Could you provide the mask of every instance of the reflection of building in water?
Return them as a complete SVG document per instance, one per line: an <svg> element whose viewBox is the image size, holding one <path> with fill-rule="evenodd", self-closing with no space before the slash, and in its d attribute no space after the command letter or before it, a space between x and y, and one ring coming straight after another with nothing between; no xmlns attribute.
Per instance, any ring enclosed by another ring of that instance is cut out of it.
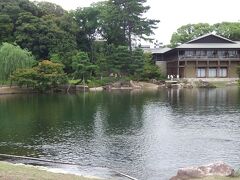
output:
<svg viewBox="0 0 240 180"><path fill-rule="evenodd" d="M169 101L173 107L177 107L183 109L184 111L190 109L203 109L211 107L220 107L224 106L224 108L235 106L239 104L240 105L239 93L239 89L236 87L231 87L227 88L221 88L207 89L203 88L197 89L168 89L167 94ZM183 108L188 106L188 109Z"/></svg>

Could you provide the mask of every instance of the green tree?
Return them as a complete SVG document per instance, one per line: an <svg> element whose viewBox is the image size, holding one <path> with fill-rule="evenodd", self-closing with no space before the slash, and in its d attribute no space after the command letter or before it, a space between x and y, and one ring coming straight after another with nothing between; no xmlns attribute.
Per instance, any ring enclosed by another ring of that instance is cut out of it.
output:
<svg viewBox="0 0 240 180"><path fill-rule="evenodd" d="M44 1L40 2L37 2L35 3L37 6L41 14L41 16L50 15L54 15L58 17L61 16L63 16L66 12L62 7L56 4Z"/></svg>
<svg viewBox="0 0 240 180"><path fill-rule="evenodd" d="M131 72L131 74L139 78L142 73L143 73L144 67L144 53L142 49L137 48L137 49L134 50L132 54L132 60L130 68Z"/></svg>
<svg viewBox="0 0 240 180"><path fill-rule="evenodd" d="M76 50L76 37L65 31L60 28L55 21L55 17L51 16L51 15L42 17L44 18L39 18L28 13L20 13L17 23L17 27L15 33L16 43L20 45L21 47L26 48L33 52L34 55L39 59L48 59L52 53L60 53L58 54L63 55L72 51Z"/></svg>
<svg viewBox="0 0 240 180"><path fill-rule="evenodd" d="M67 77L63 70L63 65L58 63L54 63L50 61L46 60L45 60L37 64L39 65L32 68L24 69L19 69L15 71L11 77L11 80L15 82L20 86L26 86L31 87L38 90L42 92L52 91L60 85L67 83Z"/></svg>
<svg viewBox="0 0 240 180"><path fill-rule="evenodd" d="M120 46L116 47L112 45L113 46L109 46L108 53L108 61L110 68L111 72L119 74L120 76L124 75L125 76L130 74L131 60L131 53L127 46Z"/></svg>
<svg viewBox="0 0 240 180"><path fill-rule="evenodd" d="M207 23L199 23L197 24L190 24L184 25L177 29L177 32L173 33L172 37L171 38L171 47L175 47L179 44L184 43L198 37L208 33L210 33L214 31L214 28L210 25Z"/></svg>
<svg viewBox="0 0 240 180"><path fill-rule="evenodd" d="M71 13L76 22L78 26L77 39L78 46L82 51L89 52L91 60L92 62L94 58L93 55L94 48L93 50L93 43L95 39L98 32L99 24L99 10L95 7L86 7L84 8L79 8Z"/></svg>
<svg viewBox="0 0 240 180"><path fill-rule="evenodd" d="M145 0L108 0L107 2L98 4L100 11L100 21L101 27L100 29L103 37L106 38L109 44L114 43L112 44L119 45L127 45L132 52L132 38L138 38L147 40L151 40L147 37L153 33L153 29L156 29L156 24L160 21L144 18L143 14L147 12L150 8L149 6L144 6Z"/></svg>
<svg viewBox="0 0 240 180"><path fill-rule="evenodd" d="M98 66L91 63L87 53L83 52L79 52L73 57L72 61L73 77L73 79L77 78L83 80L90 78L97 70Z"/></svg>
<svg viewBox="0 0 240 180"><path fill-rule="evenodd" d="M25 68L30 67L34 64L34 58L30 52L26 50L22 49L18 46L13 45L8 43L3 43L3 44L0 48L0 80L3 82L7 81L12 73L17 69L21 68Z"/></svg>
<svg viewBox="0 0 240 180"><path fill-rule="evenodd" d="M158 67L153 63L152 59L152 55L148 53L145 53L144 56L144 66L143 73L141 75L144 80L155 79L160 79L162 77L161 74L159 67Z"/></svg>
<svg viewBox="0 0 240 180"><path fill-rule="evenodd" d="M5 14L1 14L0 12L0 43L5 42L12 42L13 40L13 35L14 25L12 21L12 20L9 15Z"/></svg>
<svg viewBox="0 0 240 180"><path fill-rule="evenodd" d="M223 23L218 23L213 25L214 30L217 34L229 39L233 40L234 41L239 41L240 39L240 23L238 22L221 22Z"/></svg>

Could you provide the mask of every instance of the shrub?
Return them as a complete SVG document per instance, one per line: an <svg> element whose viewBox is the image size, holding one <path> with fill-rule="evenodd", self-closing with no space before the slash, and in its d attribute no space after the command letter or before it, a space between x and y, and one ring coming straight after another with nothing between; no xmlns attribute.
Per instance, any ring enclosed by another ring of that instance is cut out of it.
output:
<svg viewBox="0 0 240 180"><path fill-rule="evenodd" d="M38 64L38 66L32 68L26 69L19 69L13 73L12 77L11 75L11 80L17 83L17 85L22 86L26 86L31 87L40 91L43 92L47 91L52 90L60 85L67 83L67 77L65 73L63 71L63 65L46 60L44 60Z"/></svg>

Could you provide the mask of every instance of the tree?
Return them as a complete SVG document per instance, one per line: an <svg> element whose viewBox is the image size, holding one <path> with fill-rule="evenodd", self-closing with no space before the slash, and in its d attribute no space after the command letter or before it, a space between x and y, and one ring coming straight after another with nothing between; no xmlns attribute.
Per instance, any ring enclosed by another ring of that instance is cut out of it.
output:
<svg viewBox="0 0 240 180"><path fill-rule="evenodd" d="M82 51L88 52L90 53L91 61L93 61L93 43L96 37L98 32L97 31L99 27L99 10L95 7L86 7L84 8L79 8L71 13L76 22L78 26L77 40L78 46Z"/></svg>
<svg viewBox="0 0 240 180"><path fill-rule="evenodd" d="M213 25L210 25L206 23L190 24L184 25L177 29L177 32L173 33L171 40L171 47L175 47L180 43L185 43L188 41L203 35L209 33L215 32L216 34L232 40L235 41L239 41L240 39L240 23L238 22L224 22L220 23L217 23Z"/></svg>
<svg viewBox="0 0 240 180"><path fill-rule="evenodd" d="M137 48L137 49L134 50L132 54L132 60L131 64L130 69L131 74L136 76L140 77L140 76L142 73L144 69L144 53L142 49Z"/></svg>
<svg viewBox="0 0 240 180"><path fill-rule="evenodd" d="M119 74L120 76L125 75L129 75L130 73L131 59L131 55L130 51L127 46L120 46L116 47L113 45L112 45L108 47L108 61L110 68L111 72Z"/></svg>
<svg viewBox="0 0 240 180"><path fill-rule="evenodd" d="M144 80L155 79L160 79L162 77L161 74L159 67L158 67L153 63L152 59L152 55L148 53L145 53L144 56L144 61L145 61L144 65L144 69L142 74L141 75Z"/></svg>
<svg viewBox="0 0 240 180"><path fill-rule="evenodd" d="M13 35L14 25L12 21L12 20L9 15L5 14L1 14L0 12L0 43L5 42L12 42L13 40Z"/></svg>
<svg viewBox="0 0 240 180"><path fill-rule="evenodd" d="M179 43L181 44L203 35L209 33L213 32L214 28L210 25L206 23L200 23L196 24L190 24L184 25L177 29L177 32L173 33L172 37L171 38L171 47L176 47Z"/></svg>
<svg viewBox="0 0 240 180"><path fill-rule="evenodd" d="M39 18L28 13L20 13L17 23L17 27L15 33L16 43L20 45L21 47L26 48L33 52L34 55L39 59L44 59L49 58L51 54L56 53L60 53L64 55L66 52L70 52L76 50L76 38L74 34L73 35L59 28L55 21L55 17L50 15L48 16L44 16L43 18Z"/></svg>
<svg viewBox="0 0 240 180"><path fill-rule="evenodd" d="M32 55L29 51L22 49L18 46L13 45L8 43L3 43L3 44L0 48L0 80L4 82L8 80L11 74L17 69L31 67L34 63L34 59Z"/></svg>
<svg viewBox="0 0 240 180"><path fill-rule="evenodd" d="M59 16L63 16L66 12L62 7L56 4L48 2L42 1L44 2L35 2L35 3L37 6L41 14L41 16L49 15L53 15L59 17Z"/></svg>
<svg viewBox="0 0 240 180"><path fill-rule="evenodd" d="M156 29L156 24L160 21L144 18L143 14L147 12L150 8L149 6L144 6L145 0L108 0L107 2L99 4L100 13L100 17L101 31L103 37L106 38L109 44L114 43L112 44L119 45L127 45L132 52L132 40L134 37L147 40L151 40L147 37L153 33L153 29Z"/></svg>
<svg viewBox="0 0 240 180"><path fill-rule="evenodd" d="M42 92L45 92L51 90L51 91L58 87L60 85L67 83L67 77L63 70L63 65L46 60L45 60L41 62L36 66L32 68L20 69L16 70L11 77L11 80L15 82L20 86L25 86L31 87L38 90Z"/></svg>
<svg viewBox="0 0 240 180"><path fill-rule="evenodd" d="M89 58L87 54L88 53L83 52L79 52L73 57L72 62L72 68L74 72L73 73L73 79L78 78L82 80L84 80L90 78L96 71L98 67L98 66L91 63Z"/></svg>
<svg viewBox="0 0 240 180"><path fill-rule="evenodd" d="M234 41L239 41L240 39L240 23L238 22L221 22L223 23L218 23L213 25L214 30L217 34L229 39L233 40Z"/></svg>

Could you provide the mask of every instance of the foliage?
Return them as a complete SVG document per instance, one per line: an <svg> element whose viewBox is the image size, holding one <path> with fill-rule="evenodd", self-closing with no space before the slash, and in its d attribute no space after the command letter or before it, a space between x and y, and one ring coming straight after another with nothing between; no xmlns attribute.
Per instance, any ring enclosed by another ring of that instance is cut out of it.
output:
<svg viewBox="0 0 240 180"><path fill-rule="evenodd" d="M9 15L4 14L0 14L0 43L8 41L11 42L13 41L12 33L14 28L14 24L13 24L12 20Z"/></svg>
<svg viewBox="0 0 240 180"><path fill-rule="evenodd" d="M239 41L240 39L240 23L238 22L221 22L223 23L219 23L211 25L210 25L206 23L190 24L184 25L177 29L177 32L173 33L171 40L171 47L175 47L179 44L184 43L188 41L203 35L209 33L215 32L216 34L235 41Z"/></svg>
<svg viewBox="0 0 240 180"><path fill-rule="evenodd" d="M43 18L39 18L28 13L21 13L16 23L17 27L15 33L16 43L23 47L28 49L32 51L35 56L40 59L48 58L51 53L55 53L59 52L64 54L66 52L73 51L76 47L76 40L74 36L63 30L58 27L55 21L55 17L49 16Z"/></svg>
<svg viewBox="0 0 240 180"><path fill-rule="evenodd" d="M153 29L156 29L156 24L160 21L144 18L143 14L147 12L150 8L149 6L144 6L145 0L128 0L130 1L122 0L115 1L113 0L109 0L95 5L100 11L100 22L101 26L100 28L102 36L107 40L109 44L122 45L124 46L127 45L131 52L132 49L132 38L138 38L148 40L147 36L153 34Z"/></svg>
<svg viewBox="0 0 240 180"><path fill-rule="evenodd" d="M36 70L32 68L27 68L29 69L17 69L13 74L11 77L11 79L12 81L17 83L17 85L21 87L24 86L35 88L37 88L38 83L37 80L38 75Z"/></svg>
<svg viewBox="0 0 240 180"><path fill-rule="evenodd" d="M56 4L44 1L40 2L35 2L35 3L37 6L41 14L41 16L48 15L50 15L61 16L65 14L65 10L60 6Z"/></svg>
<svg viewBox="0 0 240 180"><path fill-rule="evenodd" d="M200 23L196 24L190 24L184 25L177 29L177 32L173 33L171 40L171 45L172 47L176 47L179 43L181 44L203 35L209 33L213 32L213 27L210 25L206 23Z"/></svg>
<svg viewBox="0 0 240 180"><path fill-rule="evenodd" d="M145 54L144 55L145 61L143 73L142 72L141 76L143 80L155 79L159 79L164 78L161 75L161 73L159 67L158 67L153 63L152 59L152 55L147 53Z"/></svg>
<svg viewBox="0 0 240 180"><path fill-rule="evenodd" d="M130 72L131 56L130 51L129 51L127 46L119 46L117 47L112 46L108 47L111 48L109 53L108 60L109 65L112 73L116 73L120 75L120 76L124 75L128 75Z"/></svg>
<svg viewBox="0 0 240 180"><path fill-rule="evenodd" d="M79 78L83 80L91 77L96 71L98 67L98 66L91 63L87 54L88 53L83 52L79 52L73 57L72 62L72 68L74 72L73 73L74 78Z"/></svg>
<svg viewBox="0 0 240 180"><path fill-rule="evenodd" d="M144 54L143 50L138 48L139 49L135 49L132 54L132 59L130 71L131 71L131 74L138 78L139 78L142 73L143 73L145 61L144 63Z"/></svg>
<svg viewBox="0 0 240 180"><path fill-rule="evenodd" d="M42 92L46 92L47 91L52 90L60 85L67 83L67 77L63 70L63 65L46 60L44 60L38 64L38 66L32 68L26 69L19 69L15 71L11 77L12 81L16 82L19 86L25 86L31 87L38 90Z"/></svg>
<svg viewBox="0 0 240 180"><path fill-rule="evenodd" d="M94 41L97 34L97 31L99 27L99 11L97 8L93 7L86 7L84 8L79 8L71 13L73 18L78 26L77 38L77 42L78 46L81 50L86 52L90 52L91 58L92 61L93 55L93 41Z"/></svg>
<svg viewBox="0 0 240 180"><path fill-rule="evenodd" d="M0 48L0 80L3 81L7 81L10 76L16 69L21 68L25 68L30 67L33 65L34 61L34 59L32 55L29 51L22 49L18 46L13 45L8 43L3 43L3 44Z"/></svg>
<svg viewBox="0 0 240 180"><path fill-rule="evenodd" d="M238 22L225 22L221 23L218 23L213 25L214 29L217 34L229 39L233 40L234 41L239 41L240 39L240 23Z"/></svg>

